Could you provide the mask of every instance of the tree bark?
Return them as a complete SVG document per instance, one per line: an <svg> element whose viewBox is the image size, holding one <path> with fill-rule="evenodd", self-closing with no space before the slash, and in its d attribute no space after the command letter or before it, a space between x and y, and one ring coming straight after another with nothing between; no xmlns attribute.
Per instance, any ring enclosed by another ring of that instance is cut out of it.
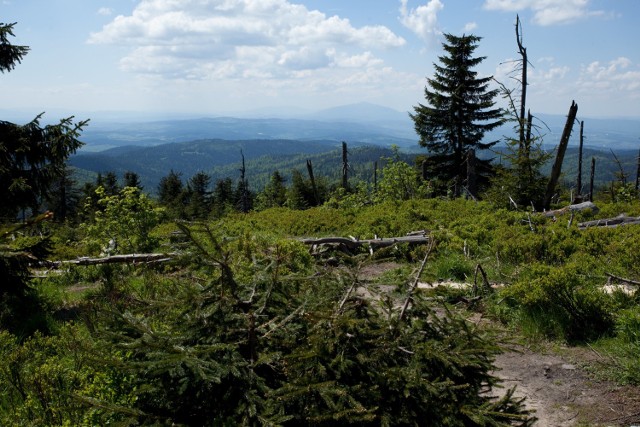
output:
<svg viewBox="0 0 640 427"><path fill-rule="evenodd" d="M391 246L397 243L428 243L432 239L424 234L413 235L385 238L364 239L362 240L351 237L336 237L310 238L302 239L301 242L308 245L312 245L330 244L342 246L352 249L363 246L369 246L372 248L378 248Z"/></svg>
<svg viewBox="0 0 640 427"><path fill-rule="evenodd" d="M580 121L580 140L579 149L578 162L577 185L576 183L577 189L577 196L581 201L582 189L582 176L583 154L583 146L584 136L583 132L584 128L584 121Z"/></svg>
<svg viewBox="0 0 640 427"><path fill-rule="evenodd" d="M588 202L584 202L577 204L573 204L563 208L549 211L546 211L542 213L545 216L550 217L564 214L569 212L573 212L585 210L590 209L595 212L598 212L599 210L595 204L591 202L587 201Z"/></svg>
<svg viewBox="0 0 640 427"><path fill-rule="evenodd" d="M162 262L168 261L174 258L179 254L176 253L148 253L144 254L124 254L93 258L87 257L82 257L74 260L48 261L43 262L44 265L50 267L60 267L64 265L83 265L81 266L108 264L121 263L139 263Z"/></svg>
<svg viewBox="0 0 640 427"><path fill-rule="evenodd" d="M314 196L316 206L320 205L319 195L316 184L313 171L313 168L311 160L307 159L306 163L308 172L312 187L312 189Z"/></svg>
<svg viewBox="0 0 640 427"><path fill-rule="evenodd" d="M342 186L344 189L348 189L348 168L349 170L348 157L347 144L343 140L342 145Z"/></svg>
<svg viewBox="0 0 640 427"><path fill-rule="evenodd" d="M572 102L567 119L559 145L557 155L552 169L545 196L543 206L545 209L549 209L561 171L564 157L578 109L578 105L573 101Z"/></svg>
<svg viewBox="0 0 640 427"><path fill-rule="evenodd" d="M589 201L593 201L594 181L595 177L595 173L596 161L595 157L592 157L591 165L590 180Z"/></svg>
<svg viewBox="0 0 640 427"><path fill-rule="evenodd" d="M589 221L583 222L578 224L578 229L584 229L592 227L609 227L607 228L617 227L623 225L627 225L640 224L640 217L630 217L624 214L618 216L613 218L607 218Z"/></svg>

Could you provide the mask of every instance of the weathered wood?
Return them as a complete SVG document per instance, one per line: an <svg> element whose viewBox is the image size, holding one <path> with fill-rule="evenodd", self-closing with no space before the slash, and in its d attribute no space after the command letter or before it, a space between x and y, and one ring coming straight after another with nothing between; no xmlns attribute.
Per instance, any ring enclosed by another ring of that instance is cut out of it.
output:
<svg viewBox="0 0 640 427"><path fill-rule="evenodd" d="M420 277L424 269L428 259L434 247L434 242L435 241L431 240L428 247L424 257L419 268L417 272L414 280L410 288L406 299L403 305L400 313L398 319L399 322L403 320L404 316L409 305L412 299L413 293L418 286Z"/></svg>
<svg viewBox="0 0 640 427"><path fill-rule="evenodd" d="M585 210L590 209L595 212L599 212L599 208L592 202L589 201L580 203L576 204L573 204L560 209L552 210L543 212L542 215L547 217L551 217Z"/></svg>
<svg viewBox="0 0 640 427"><path fill-rule="evenodd" d="M316 206L320 205L320 200L318 191L315 180L312 163L310 159L307 159L306 164L308 173L312 187L315 203Z"/></svg>
<svg viewBox="0 0 640 427"><path fill-rule="evenodd" d="M590 180L589 201L593 201L593 197L594 183L595 176L596 158L592 157L591 165Z"/></svg>
<svg viewBox="0 0 640 427"><path fill-rule="evenodd" d="M337 237L309 238L301 239L302 243L313 246L322 245L335 245L345 247L349 249L353 249L364 246L368 246L371 250L379 248L391 246L398 243L410 243L412 244L427 243L432 240L423 232L422 234L411 234L405 236L386 238L381 238L377 237L373 239L360 239L353 237ZM420 232L412 232L416 233Z"/></svg>
<svg viewBox="0 0 640 427"><path fill-rule="evenodd" d="M583 222L578 224L578 229L584 229L592 227L615 227L625 225L640 224L640 217L630 217L625 214L622 214L618 216L613 218L607 218L589 221Z"/></svg>
<svg viewBox="0 0 640 427"><path fill-rule="evenodd" d="M121 263L139 263L162 262L168 261L174 258L179 254L176 253L148 253L144 254L124 254L101 257L81 257L74 260L50 261L46 261L42 263L44 266L51 267L60 267L66 265L83 265L81 266L108 264Z"/></svg>
<svg viewBox="0 0 640 427"><path fill-rule="evenodd" d="M609 278L625 283L637 286L640 286L640 281L624 278L614 275L610 273L605 273Z"/></svg>
<svg viewBox="0 0 640 427"><path fill-rule="evenodd" d="M576 198L582 201L582 176L583 154L584 132L584 121L580 121L580 126L579 151L578 157L578 161L577 184L577 193Z"/></svg>
<svg viewBox="0 0 640 427"><path fill-rule="evenodd" d="M347 143L343 141L342 144L342 188L347 189L348 189L348 172L349 168L348 157Z"/></svg>
<svg viewBox="0 0 640 427"><path fill-rule="evenodd" d="M543 205L545 209L549 209L561 171L564 157L578 109L578 105L573 100L572 102L558 148L558 150L554 164L551 171L551 175L547 187Z"/></svg>

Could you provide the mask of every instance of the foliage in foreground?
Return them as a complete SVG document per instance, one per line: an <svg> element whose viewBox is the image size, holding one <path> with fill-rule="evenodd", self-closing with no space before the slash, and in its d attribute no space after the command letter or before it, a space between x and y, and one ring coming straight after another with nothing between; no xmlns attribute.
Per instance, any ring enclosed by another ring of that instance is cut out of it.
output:
<svg viewBox="0 0 640 427"><path fill-rule="evenodd" d="M27 423L90 425L97 423L204 425L403 425L429 421L430 425L464 426L481 425L504 426L531 424L532 419L509 393L504 399L491 398L490 390L497 382L489 373L493 369L492 360L498 350L489 337L452 314L437 315L418 294L414 296L412 305L401 320L394 306L358 297L354 292L354 275L317 272L307 251L300 243L247 233L233 239L224 238L207 226L182 228L193 244L191 252L169 272L142 271L138 274L116 269L103 277L111 281L84 312L86 328L79 324L68 326L67 331L53 338L35 336L21 345L5 334L0 339L3 360L13 361L0 371L1 411L8 426ZM38 346L43 349L32 362L24 363L27 353ZM9 420L9 413L19 416Z"/></svg>

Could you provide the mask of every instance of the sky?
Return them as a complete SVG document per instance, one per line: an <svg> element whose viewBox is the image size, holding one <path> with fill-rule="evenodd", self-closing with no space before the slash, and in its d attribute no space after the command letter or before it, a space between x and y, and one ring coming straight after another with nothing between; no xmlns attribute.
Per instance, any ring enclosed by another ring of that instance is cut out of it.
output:
<svg viewBox="0 0 640 427"><path fill-rule="evenodd" d="M640 0L0 0L0 22L15 23L13 44L30 46L30 52L14 70L0 75L0 111L5 114L69 113L81 118L110 113L217 116L249 111L302 112L361 102L374 103L405 112L424 100L424 87L442 53L443 34L482 36L474 55L486 57L475 69L481 77L492 76L507 87L517 87L513 61L519 58L515 32L516 15L520 15L522 40L529 57L528 106L533 113L566 114L573 99L578 103L580 117L627 117L640 119ZM505 107L503 98L496 101Z"/></svg>

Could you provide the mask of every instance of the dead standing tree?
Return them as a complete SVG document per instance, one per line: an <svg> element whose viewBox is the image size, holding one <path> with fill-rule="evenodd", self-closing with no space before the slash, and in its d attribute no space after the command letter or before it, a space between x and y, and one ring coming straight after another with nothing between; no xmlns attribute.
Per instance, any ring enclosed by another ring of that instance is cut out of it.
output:
<svg viewBox="0 0 640 427"><path fill-rule="evenodd" d="M525 123L525 117L527 86L527 74L528 58L526 49L522 43L522 36L520 32L521 25L518 14L515 27L517 44L521 58L521 90L520 103L519 126L519 135L520 149L526 152L530 141L532 116L529 112L527 121Z"/></svg>
<svg viewBox="0 0 640 427"><path fill-rule="evenodd" d="M313 166L311 160L307 159L306 163L309 176L312 187L315 202L316 206L320 205L320 200L318 190L316 184L313 170Z"/></svg>
<svg viewBox="0 0 640 427"><path fill-rule="evenodd" d="M583 154L584 130L584 121L580 121L580 141L578 159L578 165L577 182L576 189L577 193L574 199L573 203L578 203L582 201L582 176Z"/></svg>
<svg viewBox="0 0 640 427"><path fill-rule="evenodd" d="M572 102L564 129L561 138L558 148L558 150L555 161L552 168L545 195L543 205L544 209L548 210L550 206L561 171L564 157L578 109L578 105L573 100Z"/></svg>
<svg viewBox="0 0 640 427"><path fill-rule="evenodd" d="M349 171L348 155L347 144L343 140L342 145L342 186L346 191L348 188L348 169Z"/></svg>
<svg viewBox="0 0 640 427"><path fill-rule="evenodd" d="M250 204L248 188L248 182L246 176L245 158L242 150L241 149L242 165L240 171L241 174L240 179L239 188L240 192L239 197L240 195L240 206L241 212L246 213L250 210Z"/></svg>

